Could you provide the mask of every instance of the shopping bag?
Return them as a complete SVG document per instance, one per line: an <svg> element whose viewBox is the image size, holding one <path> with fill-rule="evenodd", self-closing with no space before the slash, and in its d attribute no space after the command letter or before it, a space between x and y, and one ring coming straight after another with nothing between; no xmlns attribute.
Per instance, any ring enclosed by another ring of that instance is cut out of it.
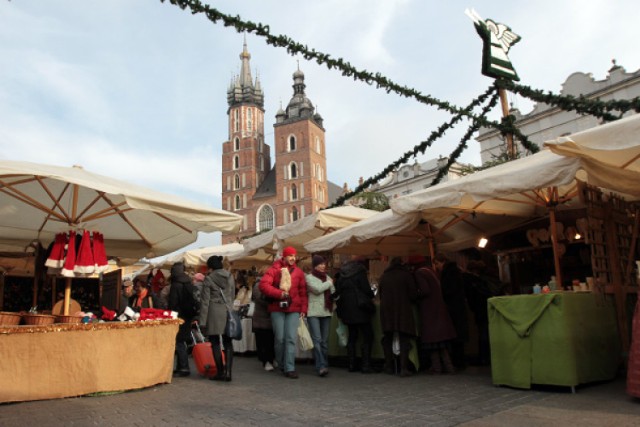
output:
<svg viewBox="0 0 640 427"><path fill-rule="evenodd" d="M298 337L300 348L301 350L306 351L312 350L314 346L309 332L305 318L300 318L300 320L297 332L298 332Z"/></svg>
<svg viewBox="0 0 640 427"><path fill-rule="evenodd" d="M240 313L239 315L238 311L227 309L227 321L225 329L225 334L229 337L234 340L242 340L242 333L243 335Z"/></svg>

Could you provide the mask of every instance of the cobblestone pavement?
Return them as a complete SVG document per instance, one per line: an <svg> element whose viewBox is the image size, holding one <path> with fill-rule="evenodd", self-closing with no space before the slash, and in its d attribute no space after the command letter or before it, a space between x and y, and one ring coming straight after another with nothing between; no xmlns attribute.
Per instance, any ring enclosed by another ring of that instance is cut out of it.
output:
<svg viewBox="0 0 640 427"><path fill-rule="evenodd" d="M195 374L185 378L175 378L172 383L118 394L6 404L0 405L0 426L221 426L448 426L463 425L467 427L510 426L640 426L640 401L625 394L625 379L579 387L575 395L565 388L522 390L492 386L489 368L470 368L455 375L433 376L422 374L407 378L378 374L349 373L343 368L332 368L329 377L322 378L315 375L312 364L298 363L299 380L288 379L274 372L265 372L255 357L237 356L235 360L234 378L231 384L209 381Z"/></svg>

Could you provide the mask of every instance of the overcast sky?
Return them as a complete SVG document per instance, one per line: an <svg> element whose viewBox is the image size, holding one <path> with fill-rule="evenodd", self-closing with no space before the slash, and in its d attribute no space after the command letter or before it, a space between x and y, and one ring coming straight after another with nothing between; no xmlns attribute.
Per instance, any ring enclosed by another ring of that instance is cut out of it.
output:
<svg viewBox="0 0 640 427"><path fill-rule="evenodd" d="M76 164L93 171L221 208L221 146L228 136L226 91L231 78L239 71L243 34L160 0L47 0L0 1L0 158L70 166ZM492 80L480 74L482 43L464 9L473 8L482 16L510 26L523 39L510 50L510 57L524 85L558 93L567 77L574 72L591 73L596 80L605 79L613 58L630 73L640 68L637 42L640 38L638 1L571 1L345 0L301 1L227 0L208 3L224 13L269 25L272 35L285 35L309 47L347 61L360 70L378 72L397 83L463 107L490 85ZM272 145L274 116L281 103L286 106L292 95L292 74L299 65L305 74L306 92L325 120L328 179L355 188L359 177L372 177L421 141L450 116L422 104L359 82L266 44L262 38L249 34L247 38L253 76L259 75L265 95L265 141ZM463 122L417 160L424 161L451 152L467 128ZM480 164L479 145L472 140L460 161ZM512 95L509 100L525 114L532 109L531 102ZM219 241L216 235L207 244Z"/></svg>

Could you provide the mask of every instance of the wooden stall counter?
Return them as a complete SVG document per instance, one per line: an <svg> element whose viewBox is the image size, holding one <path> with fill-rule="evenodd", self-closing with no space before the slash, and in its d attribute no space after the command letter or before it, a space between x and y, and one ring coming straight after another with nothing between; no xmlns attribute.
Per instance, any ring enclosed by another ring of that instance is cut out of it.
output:
<svg viewBox="0 0 640 427"><path fill-rule="evenodd" d="M171 382L174 361L175 339L181 319L135 322L112 322L85 324L55 324L39 326L18 326L0 327L0 402L28 401L77 396L99 392L119 391L142 388Z"/></svg>
<svg viewBox="0 0 640 427"><path fill-rule="evenodd" d="M492 378L495 385L505 385L521 388L530 388L532 384L556 385L572 387L589 382L615 379L621 360L621 348L613 302L602 295L589 292L556 292L547 294L523 295L489 298L488 303L491 352Z"/></svg>

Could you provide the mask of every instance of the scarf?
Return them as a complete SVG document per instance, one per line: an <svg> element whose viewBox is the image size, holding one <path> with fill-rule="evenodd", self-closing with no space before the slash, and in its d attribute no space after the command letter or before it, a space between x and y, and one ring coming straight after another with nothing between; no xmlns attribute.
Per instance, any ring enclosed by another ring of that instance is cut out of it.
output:
<svg viewBox="0 0 640 427"><path fill-rule="evenodd" d="M143 288L137 298L136 303L136 307L142 307L143 302L147 295L148 291L146 287L144 288Z"/></svg>
<svg viewBox="0 0 640 427"><path fill-rule="evenodd" d="M334 311L333 310L333 302L331 298L331 294L329 289L328 289L324 291L324 303L325 309L326 309L330 312ZM312 269L312 275L317 278L323 282L327 281L327 276L326 272L321 272L316 269Z"/></svg>

